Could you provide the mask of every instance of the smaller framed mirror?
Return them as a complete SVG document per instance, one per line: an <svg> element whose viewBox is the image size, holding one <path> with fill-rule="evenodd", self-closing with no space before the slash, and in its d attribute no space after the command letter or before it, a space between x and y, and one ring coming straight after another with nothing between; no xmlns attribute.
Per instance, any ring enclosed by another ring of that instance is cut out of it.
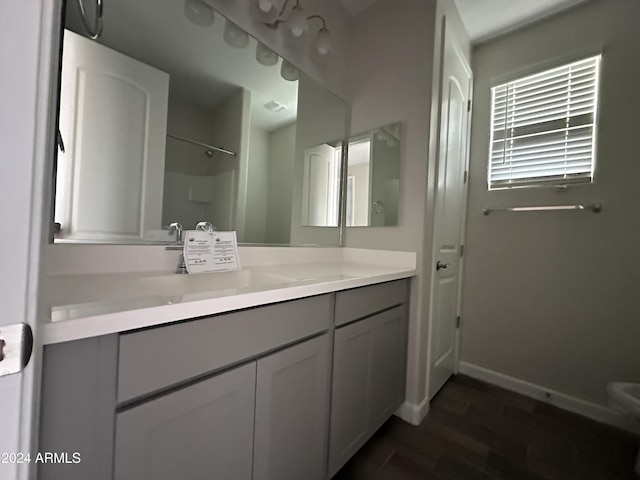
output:
<svg viewBox="0 0 640 480"><path fill-rule="evenodd" d="M345 227L394 226L398 224L399 203L400 195L401 123L393 123L350 138L348 144L348 165L346 179L345 212Z"/></svg>

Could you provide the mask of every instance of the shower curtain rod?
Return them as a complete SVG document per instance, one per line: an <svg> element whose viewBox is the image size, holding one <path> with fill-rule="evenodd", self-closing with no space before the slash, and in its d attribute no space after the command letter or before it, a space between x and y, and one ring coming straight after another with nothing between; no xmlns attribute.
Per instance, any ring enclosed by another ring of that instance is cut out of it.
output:
<svg viewBox="0 0 640 480"><path fill-rule="evenodd" d="M203 143L188 139L180 136L169 134L167 132L166 136L174 139L192 144L211 150L219 152L236 157L237 157L237 153L218 147L216 147Z"/></svg>

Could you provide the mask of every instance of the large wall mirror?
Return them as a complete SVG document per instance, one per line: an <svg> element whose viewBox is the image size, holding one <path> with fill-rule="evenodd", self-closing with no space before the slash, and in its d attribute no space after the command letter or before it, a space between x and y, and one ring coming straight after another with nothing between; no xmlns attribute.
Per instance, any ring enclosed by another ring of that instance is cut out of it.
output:
<svg viewBox="0 0 640 480"><path fill-rule="evenodd" d="M347 112L345 103L209 7L192 8L192 1L110 0L104 10L104 27L99 39L90 40L83 29L77 1L67 1L64 25L54 222L56 226L53 240L62 242L143 244L174 241L171 224L176 222L191 230L199 221L209 221L219 230L236 230L241 244L338 244L342 140L345 136ZM324 145L334 150L329 172L333 181L324 193L316 191L311 196L303 194L303 183L310 175L304 159L309 151ZM331 209L320 224L318 201L321 197ZM330 233L309 229L304 225L323 226ZM306 221L299 211L306 200ZM317 202L309 208L309 198Z"/></svg>

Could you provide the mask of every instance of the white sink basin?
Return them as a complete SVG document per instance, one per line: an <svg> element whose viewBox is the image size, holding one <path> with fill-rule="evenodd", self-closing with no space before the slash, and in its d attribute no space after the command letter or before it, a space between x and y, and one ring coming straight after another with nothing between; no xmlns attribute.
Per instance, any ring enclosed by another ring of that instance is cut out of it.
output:
<svg viewBox="0 0 640 480"><path fill-rule="evenodd" d="M270 285L287 283L290 279L276 275L248 270L238 270L240 271L196 274L170 275L143 277L139 279L140 284L145 290L149 290L158 295L174 295L195 294L199 293L262 287Z"/></svg>
<svg viewBox="0 0 640 480"><path fill-rule="evenodd" d="M47 278L44 283L44 294L50 307L59 307L92 303L117 302L144 297L171 297L212 293L226 291L267 287L271 285L291 283L291 278L249 270L188 275L168 274L126 275L91 275L87 276L77 275Z"/></svg>

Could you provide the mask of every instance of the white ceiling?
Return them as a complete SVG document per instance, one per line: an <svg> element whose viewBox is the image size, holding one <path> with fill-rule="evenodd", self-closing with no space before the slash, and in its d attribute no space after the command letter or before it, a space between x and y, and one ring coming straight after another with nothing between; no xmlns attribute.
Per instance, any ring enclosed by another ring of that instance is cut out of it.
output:
<svg viewBox="0 0 640 480"><path fill-rule="evenodd" d="M184 1L132 0L109 0L108 7L104 9L104 31L98 42L169 73L170 77L170 94L206 107L213 107L236 91L241 86L251 91L252 124L271 131L296 119L298 82L285 81L280 75L280 60L276 66L266 67L255 61L256 40L251 37L249 46L241 50L231 47L223 41L224 18L216 12L214 24L206 28L194 25L183 15ZM67 26L84 36L75 11L67 12ZM274 100L286 106L287 110L275 113L263 107L266 103ZM72 9L78 2L68 2Z"/></svg>
<svg viewBox="0 0 640 480"><path fill-rule="evenodd" d="M478 43L552 15L587 0L454 0L469 35L473 43Z"/></svg>
<svg viewBox="0 0 640 480"><path fill-rule="evenodd" d="M478 43L528 24L588 0L454 0L471 39L473 43ZM355 17L378 1L393 1L391 0L340 0L350 14Z"/></svg>

